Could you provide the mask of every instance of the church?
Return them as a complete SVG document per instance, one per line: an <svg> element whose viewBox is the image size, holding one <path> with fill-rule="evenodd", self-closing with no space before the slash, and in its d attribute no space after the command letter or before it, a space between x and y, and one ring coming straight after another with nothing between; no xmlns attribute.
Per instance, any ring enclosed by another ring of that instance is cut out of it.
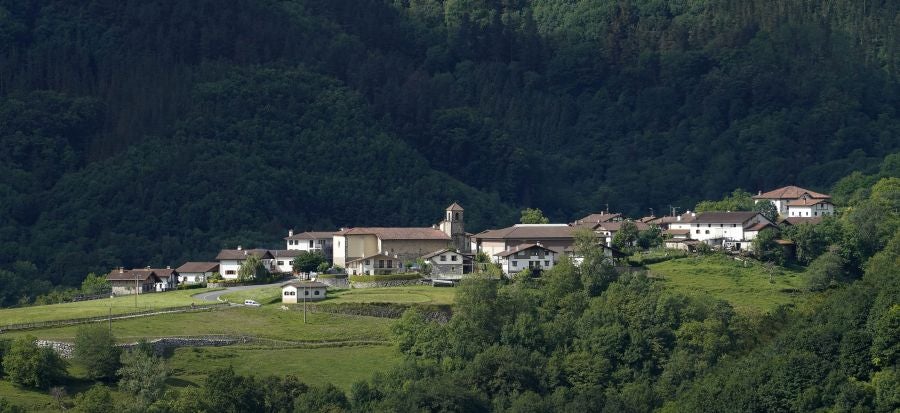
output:
<svg viewBox="0 0 900 413"><path fill-rule="evenodd" d="M387 263L386 256L400 263L412 261L429 253L443 249L451 248L467 254L470 249L470 241L464 227L464 209L456 202L446 208L443 220L431 227L359 227L342 229L333 235L333 253L334 265L344 267L352 264L367 265L375 265L376 260ZM393 268L383 268L382 270L395 270L397 265L391 262ZM370 260L370 264L365 264L365 260Z"/></svg>

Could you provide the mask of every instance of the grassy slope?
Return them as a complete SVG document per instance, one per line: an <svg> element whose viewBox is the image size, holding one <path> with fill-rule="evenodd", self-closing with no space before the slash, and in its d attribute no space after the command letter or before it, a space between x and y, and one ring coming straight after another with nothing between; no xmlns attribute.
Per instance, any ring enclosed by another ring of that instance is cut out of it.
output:
<svg viewBox="0 0 900 413"><path fill-rule="evenodd" d="M0 326L9 324L77 318L107 315L111 307L113 314L117 314L158 308L182 306L200 302L190 296L203 292L213 291L217 289L194 289L161 293L143 294L137 296L137 306L134 296L123 296L112 298L59 304L6 309L0 310Z"/></svg>
<svg viewBox="0 0 900 413"><path fill-rule="evenodd" d="M259 349L239 347L182 348L177 350L169 362L172 369L174 378L201 385L206 374L216 368L233 365L237 373L261 376L270 374L281 375L293 374L308 384L316 384L331 383L347 391L353 382L369 378L373 372L386 370L394 366L402 358L395 346L360 346L310 349Z"/></svg>
<svg viewBox="0 0 900 413"><path fill-rule="evenodd" d="M455 299L455 288L440 288L428 286L409 286L407 287L396 287L342 290L328 293L329 298L318 303L327 304L352 303L375 303L428 304L452 304ZM279 302L281 291L279 287L268 287L263 289L240 291L226 294L221 297L232 302L242 302L246 299L253 299L261 303L268 303Z"/></svg>
<svg viewBox="0 0 900 413"><path fill-rule="evenodd" d="M342 341L351 340L386 341L390 339L389 327L393 320L380 318L314 313L308 314L307 324L303 324L303 315L301 311L283 311L274 306L266 306L261 308L239 307L209 312L168 314L156 316L113 321L113 332L117 339L124 342L132 342L142 338L213 334L246 335L282 340L301 341ZM64 327L3 334L0 337L9 338L28 334L40 338L68 341L73 340L78 326Z"/></svg>
<svg viewBox="0 0 900 413"><path fill-rule="evenodd" d="M724 256L709 256L677 259L647 266L652 276L662 279L669 287L678 292L690 295L708 295L728 301L738 310L748 312L763 312L771 310L780 305L797 301L802 296L789 290L799 289L802 285L798 272L779 267L775 268L774 275L770 277L763 265L755 261L740 262Z"/></svg>

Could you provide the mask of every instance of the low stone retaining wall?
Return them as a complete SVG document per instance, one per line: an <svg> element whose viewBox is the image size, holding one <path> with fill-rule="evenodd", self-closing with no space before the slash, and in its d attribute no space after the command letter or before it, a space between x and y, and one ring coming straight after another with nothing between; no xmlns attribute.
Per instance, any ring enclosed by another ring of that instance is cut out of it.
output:
<svg viewBox="0 0 900 413"><path fill-rule="evenodd" d="M430 281L419 279L412 280L387 280L383 281L361 282L350 282L350 288L372 288L395 287L407 286L424 285L430 285Z"/></svg>
<svg viewBox="0 0 900 413"><path fill-rule="evenodd" d="M317 278L316 281L327 285L333 288L345 289L350 288L350 286L348 278Z"/></svg>
<svg viewBox="0 0 900 413"><path fill-rule="evenodd" d="M210 336L208 337L173 337L161 338L147 341L153 349L155 354L162 355L170 348L187 347L215 347L249 343L255 340L250 337ZM72 343L44 340L37 340L36 344L41 347L51 348L63 358L72 358L75 345ZM127 343L116 345L123 349L132 349L140 344L136 342L134 343Z"/></svg>

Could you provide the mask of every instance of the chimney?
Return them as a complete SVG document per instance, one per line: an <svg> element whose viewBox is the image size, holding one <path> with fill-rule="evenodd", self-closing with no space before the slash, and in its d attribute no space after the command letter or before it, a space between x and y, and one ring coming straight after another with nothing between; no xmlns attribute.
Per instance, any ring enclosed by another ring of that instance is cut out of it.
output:
<svg viewBox="0 0 900 413"><path fill-rule="evenodd" d="M167 265L166 268L168 270L172 269L170 268L172 267Z"/></svg>
<svg viewBox="0 0 900 413"><path fill-rule="evenodd" d="M237 247L237 251L238 249L239 251L242 250L242 246L240 245L238 245Z"/></svg>
<svg viewBox="0 0 900 413"><path fill-rule="evenodd" d="M124 268L120 266L118 269L118 271L120 274L124 273Z"/></svg>
<svg viewBox="0 0 900 413"><path fill-rule="evenodd" d="M762 195L762 191L760 189L758 192L759 197L760 196Z"/></svg>
<svg viewBox="0 0 900 413"><path fill-rule="evenodd" d="M147 270L150 270L151 268L149 265L145 267Z"/></svg>
<svg viewBox="0 0 900 413"><path fill-rule="evenodd" d="M294 231L293 229L289 229L288 234L289 237L294 235Z"/></svg>

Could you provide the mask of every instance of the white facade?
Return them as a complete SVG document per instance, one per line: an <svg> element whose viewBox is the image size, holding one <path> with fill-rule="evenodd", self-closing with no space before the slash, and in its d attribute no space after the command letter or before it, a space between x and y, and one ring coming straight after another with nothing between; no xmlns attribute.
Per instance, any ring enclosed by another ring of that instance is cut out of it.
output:
<svg viewBox="0 0 900 413"><path fill-rule="evenodd" d="M238 271L243 260L222 260L219 262L220 268L220 274L224 279L229 280L233 280L238 278Z"/></svg>
<svg viewBox="0 0 900 413"><path fill-rule="evenodd" d="M812 205L788 205L788 217L819 217L834 215L834 208L833 204L827 201L821 201Z"/></svg>
<svg viewBox="0 0 900 413"><path fill-rule="evenodd" d="M402 271L402 263L399 259L381 254L354 260L347 263L346 270L347 274L352 275L381 275Z"/></svg>
<svg viewBox="0 0 900 413"><path fill-rule="evenodd" d="M509 275L517 273L529 268L541 270L546 270L552 268L555 264L557 260L557 253L551 250L538 246L534 246L512 253L501 253L502 255L498 256L501 267L504 274Z"/></svg>
<svg viewBox="0 0 900 413"><path fill-rule="evenodd" d="M304 287L301 285L290 284L282 286L282 303L291 304L302 303L304 300L309 301L318 301L326 298L327 291L327 287L318 283L315 283L308 287Z"/></svg>
<svg viewBox="0 0 900 413"><path fill-rule="evenodd" d="M711 245L724 247L728 249L741 250L750 250L752 241L765 224L775 225L760 213L751 214L746 212L734 212L732 213L709 213L701 214L697 219L690 223L690 232L689 237L694 240L698 240Z"/></svg>
<svg viewBox="0 0 900 413"><path fill-rule="evenodd" d="M183 273L179 273L180 282L187 284L191 284L202 283L206 281L208 277L212 275L212 272L187 272Z"/></svg>

